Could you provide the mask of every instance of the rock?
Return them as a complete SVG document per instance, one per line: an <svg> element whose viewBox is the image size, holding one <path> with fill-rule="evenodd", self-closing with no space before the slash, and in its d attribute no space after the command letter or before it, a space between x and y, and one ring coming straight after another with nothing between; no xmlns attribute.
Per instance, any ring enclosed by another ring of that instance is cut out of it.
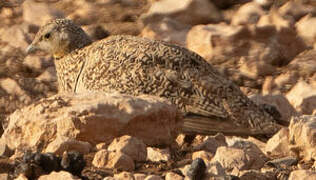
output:
<svg viewBox="0 0 316 180"><path fill-rule="evenodd" d="M10 157L13 153L14 152L10 149L8 147L2 138L1 140L0 138L0 157Z"/></svg>
<svg viewBox="0 0 316 180"><path fill-rule="evenodd" d="M55 154L61 155L66 151L77 151L83 154L88 154L92 148L92 146L87 142L77 141L77 140L66 137L64 137L58 136L55 140L48 144L47 149L46 147L45 152L51 152Z"/></svg>
<svg viewBox="0 0 316 180"><path fill-rule="evenodd" d="M268 177L264 174L257 170L243 170L245 171L241 171L239 175L240 180L254 180L252 179L261 180L267 180L272 179Z"/></svg>
<svg viewBox="0 0 316 180"><path fill-rule="evenodd" d="M133 137L126 135L118 138L115 138L112 142L108 147L108 151L121 152L127 155L133 159L135 161L145 161L147 156L147 152L146 145L140 140L134 137Z"/></svg>
<svg viewBox="0 0 316 180"><path fill-rule="evenodd" d="M108 145L107 143L100 143L98 144L94 147L98 150L107 149Z"/></svg>
<svg viewBox="0 0 316 180"><path fill-rule="evenodd" d="M98 7L94 4L96 3L90 3L86 1L82 0L77 0L72 3L72 7L73 6L77 8L77 10L72 12L72 13L67 16L68 18L73 20L79 24L83 24L85 25L89 24L94 21L97 21L99 14L95 12L99 11L97 9Z"/></svg>
<svg viewBox="0 0 316 180"><path fill-rule="evenodd" d="M155 148L151 147L147 147L147 160L154 162L160 162L162 161L167 162L171 160L170 150L168 148L164 149Z"/></svg>
<svg viewBox="0 0 316 180"><path fill-rule="evenodd" d="M163 180L160 176L156 175L150 175L146 177L145 180Z"/></svg>
<svg viewBox="0 0 316 180"><path fill-rule="evenodd" d="M294 116L298 115L298 114L294 108L289 102L283 95L273 95L269 94L271 95L260 96L262 95L255 95L250 97L250 99L256 103L257 105L264 104L268 104L273 106L277 109L281 116L281 120L289 123L292 116Z"/></svg>
<svg viewBox="0 0 316 180"><path fill-rule="evenodd" d="M111 33L107 31L103 26L99 25L95 25L91 24L93 25L83 26L82 27L82 28L89 36L94 41L100 40L105 38L109 36L110 34Z"/></svg>
<svg viewBox="0 0 316 180"><path fill-rule="evenodd" d="M214 155L214 154L211 153L203 150L199 151L197 151L192 154L192 160L199 158L203 159L206 163L211 161L211 160Z"/></svg>
<svg viewBox="0 0 316 180"><path fill-rule="evenodd" d="M5 173L1 173L0 176L0 180L9 180L9 174Z"/></svg>
<svg viewBox="0 0 316 180"><path fill-rule="evenodd" d="M212 162L214 162L218 161L223 167L226 171L227 172L232 172L234 168L241 170L256 169L260 169L264 164L264 160L259 157L255 156L254 155L253 153L249 153L241 149L232 147L219 147L217 150Z"/></svg>
<svg viewBox="0 0 316 180"><path fill-rule="evenodd" d="M312 114L313 112L316 108L316 84L309 84L304 81L299 81L286 95L286 97L295 109L299 112L303 114Z"/></svg>
<svg viewBox="0 0 316 180"><path fill-rule="evenodd" d="M236 64L240 64L240 60L246 62L250 61L277 66L288 64L296 55L306 49L306 46L293 29L288 28L284 28L278 31L276 27L269 25L260 27L255 25L249 26L231 26L224 23L219 24L213 24L193 26L188 33L186 41L187 43L187 48L199 54L212 64L219 64L226 63L229 58L233 66L229 67L234 69L239 68Z"/></svg>
<svg viewBox="0 0 316 180"><path fill-rule="evenodd" d="M267 162L266 164L272 167L279 168L285 168L290 166L297 165L298 163L298 159L293 157L286 157L284 158L274 159Z"/></svg>
<svg viewBox="0 0 316 180"><path fill-rule="evenodd" d="M170 43L179 45L185 47L186 43L186 36L191 27L191 26L184 24L181 23L177 21L167 17L166 17L161 20L162 21L147 24L143 29L140 36L145 37L150 39L166 41Z"/></svg>
<svg viewBox="0 0 316 180"><path fill-rule="evenodd" d="M26 49L29 44L29 43L31 40L31 38L27 35L28 31L27 30L29 25L25 23L26 24L17 25L13 25L4 29L0 29L0 39L5 42L6 42L11 46L17 48L21 48Z"/></svg>
<svg viewBox="0 0 316 180"><path fill-rule="evenodd" d="M289 180L303 179L306 180L312 180L316 178L316 172L311 171L307 170L294 170L296 171L292 171L290 175Z"/></svg>
<svg viewBox="0 0 316 180"><path fill-rule="evenodd" d="M238 148L243 150L251 157L257 157L257 159L252 165L252 166L255 170L258 167L262 167L268 159L266 156L256 144L254 143L241 138L235 138L234 141L229 142L229 147Z"/></svg>
<svg viewBox="0 0 316 180"><path fill-rule="evenodd" d="M53 67L49 67L45 70L44 71L44 72L39 75L36 79L41 81L52 82L52 83L56 82L57 85L57 83L57 73L55 67L51 66ZM57 86L56 84L56 88Z"/></svg>
<svg viewBox="0 0 316 180"><path fill-rule="evenodd" d="M113 169L113 168L121 170L129 171L133 171L135 167L135 165L132 158L125 154L120 152L110 152L106 150L101 150L96 153L92 162L93 165L98 168L109 168Z"/></svg>
<svg viewBox="0 0 316 180"><path fill-rule="evenodd" d="M191 179L193 180L197 180L202 179L205 174L206 167L205 162L200 158L196 158L198 159L193 160L188 170L186 175Z"/></svg>
<svg viewBox="0 0 316 180"><path fill-rule="evenodd" d="M23 63L26 67L28 67L34 71L35 72L42 72L47 68L54 65L53 59L51 57L45 56L44 57L32 55L29 55L25 57Z"/></svg>
<svg viewBox="0 0 316 180"><path fill-rule="evenodd" d="M146 25L152 22L157 22L165 17L169 17L174 19L182 23L192 25L200 24L213 23L219 22L222 18L222 16L215 6L213 5L211 1L205 0L184 0L180 1L174 0L162 0L153 3L150 8L146 14L142 15L141 20L144 25Z"/></svg>
<svg viewBox="0 0 316 180"><path fill-rule="evenodd" d="M316 72L316 65L315 61L316 51L315 49L311 50L307 50L301 53L294 58L286 67L286 71L288 71L292 72L293 76L296 74L297 74L306 81L309 81L316 82L316 81L315 77L313 80L313 76ZM293 81L293 84L297 83L295 82L297 81Z"/></svg>
<svg viewBox="0 0 316 180"><path fill-rule="evenodd" d="M314 28L310 28L310 27L314 27L316 24L316 17L312 17L311 15L308 15L306 16L296 23L296 28L299 35L300 36L304 39L305 43L309 45L309 46L313 46L316 41L316 31Z"/></svg>
<svg viewBox="0 0 316 180"><path fill-rule="evenodd" d="M147 175L139 173L135 173L134 176L135 180L143 180L147 177L145 176Z"/></svg>
<svg viewBox="0 0 316 180"><path fill-rule="evenodd" d="M270 25L275 26L278 31L282 31L282 29L294 28L295 20L291 18L287 18L283 16L275 9L271 9L268 14L262 15L257 23L257 26L262 27L262 26L266 26Z"/></svg>
<svg viewBox="0 0 316 180"><path fill-rule="evenodd" d="M45 3L38 3L33 0L27 0L29 1L25 1L22 6L23 10L23 20L27 22L32 23L38 26L40 26L46 23L47 21L58 18L63 18L64 16L64 14L60 11L50 5L49 5Z"/></svg>
<svg viewBox="0 0 316 180"><path fill-rule="evenodd" d="M19 101L23 102L24 104L28 104L32 102L32 100L31 98L23 86L16 80L9 78L3 78L5 79L0 79L0 87L8 94L15 96L17 96ZM10 145L9 148L11 148Z"/></svg>
<svg viewBox="0 0 316 180"><path fill-rule="evenodd" d="M21 96L27 95L26 91L23 90L18 83L18 82L10 78L5 78L7 79L1 79L0 82L0 87L5 90L8 94L13 94Z"/></svg>
<svg viewBox="0 0 316 180"><path fill-rule="evenodd" d="M65 170L75 175L80 176L82 171L86 165L86 161L84 160L83 155L76 151L72 151L70 152L64 152L62 156L62 158L60 164L63 170Z"/></svg>
<svg viewBox="0 0 316 180"><path fill-rule="evenodd" d="M272 75L275 71L276 73L276 69L275 67L271 65L261 61L251 60L249 61L244 61L240 68L239 69L242 75L246 76L247 77L252 79L256 79L260 76L265 76Z"/></svg>
<svg viewBox="0 0 316 180"><path fill-rule="evenodd" d="M240 7L239 8L235 14L234 14L232 19L231 22L232 25L244 25L253 24L257 23L257 22L261 16L265 14L264 10L262 8L258 3L254 2L250 2L245 4L244 4Z"/></svg>
<svg viewBox="0 0 316 180"><path fill-rule="evenodd" d="M225 170L221 165L220 163L216 161L217 162L211 163L207 163L207 173L208 175L206 176L224 176L226 175Z"/></svg>
<svg viewBox="0 0 316 180"><path fill-rule="evenodd" d="M118 180L113 177L108 177L110 176L106 177L102 180Z"/></svg>
<svg viewBox="0 0 316 180"><path fill-rule="evenodd" d="M179 134L176 139L176 142L179 147L183 146L185 143L185 139L186 135L184 134Z"/></svg>
<svg viewBox="0 0 316 180"><path fill-rule="evenodd" d="M123 171L124 172L118 173L120 174L115 174L114 177L115 180L134 180L134 177L132 173Z"/></svg>
<svg viewBox="0 0 316 180"><path fill-rule="evenodd" d="M206 136L201 143L199 143L193 147L193 150L196 151L204 150L213 154L215 154L216 151L218 147L225 146L227 146L226 139L225 141L225 136L222 134L218 134L214 136Z"/></svg>
<svg viewBox="0 0 316 180"><path fill-rule="evenodd" d="M167 172L165 176L165 180L182 180L185 178L175 173L171 172Z"/></svg>
<svg viewBox="0 0 316 180"><path fill-rule="evenodd" d="M22 162L17 165L14 170L14 174L19 175L23 175L22 178L29 179L38 179L43 173L44 175L43 169L41 167L34 163L28 163Z"/></svg>
<svg viewBox="0 0 316 180"><path fill-rule="evenodd" d="M316 116L312 116L302 115L304 116L297 117L293 117L290 124L289 129L289 141L291 145L291 150L295 152L300 157L307 161L314 159L316 156L316 145L315 147L316 141Z"/></svg>
<svg viewBox="0 0 316 180"><path fill-rule="evenodd" d="M58 172L53 172L47 175L44 175L40 176L38 180L51 180L60 179L75 180L79 180L81 179L77 177L72 175L71 173L64 171L60 171Z"/></svg>
<svg viewBox="0 0 316 180"><path fill-rule="evenodd" d="M99 93L89 93L85 94L61 94L43 99L36 103L17 111L8 117L8 125L2 137L7 145L10 149L15 149L19 147L23 149L32 148L43 148L44 152L50 142L54 141L58 136L70 138L79 141L88 142L92 145L102 142L107 142L112 141L114 137L118 137L124 135L130 135L135 137L150 145L167 145L173 142L181 125L180 115L176 108L167 103L167 101L153 96L144 96L134 97L126 95Z"/></svg>
<svg viewBox="0 0 316 180"><path fill-rule="evenodd" d="M21 174L16 178L13 180L28 180L28 179L25 175Z"/></svg>
<svg viewBox="0 0 316 180"><path fill-rule="evenodd" d="M271 138L268 141L266 145L265 150L266 154L273 157L283 157L287 156L291 154L289 140L289 129L287 128L283 128Z"/></svg>
<svg viewBox="0 0 316 180"><path fill-rule="evenodd" d="M287 1L283 6L279 8L279 13L283 16L287 17L287 18L291 17L292 18L296 21L297 21L304 16L308 14L315 14L316 12L316 8L311 5L304 4L296 1Z"/></svg>

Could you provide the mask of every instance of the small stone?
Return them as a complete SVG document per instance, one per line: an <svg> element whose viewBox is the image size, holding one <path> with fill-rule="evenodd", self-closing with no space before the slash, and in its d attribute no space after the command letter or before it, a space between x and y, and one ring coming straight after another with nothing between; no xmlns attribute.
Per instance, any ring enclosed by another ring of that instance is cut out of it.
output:
<svg viewBox="0 0 316 180"><path fill-rule="evenodd" d="M0 158L1 156L4 157L10 157L14 152L13 150L9 149L9 148L5 143L3 139L0 139Z"/></svg>
<svg viewBox="0 0 316 180"><path fill-rule="evenodd" d="M45 152L51 152L58 155L62 155L65 151L76 151L81 153L82 154L88 154L90 151L92 147L88 142L84 142L80 141L70 138L66 137L58 136L53 142L49 143L46 149L45 148Z"/></svg>
<svg viewBox="0 0 316 180"><path fill-rule="evenodd" d="M211 163L207 163L207 174L210 175L223 176L227 175L226 174L225 170L220 163L216 161L216 162Z"/></svg>
<svg viewBox="0 0 316 180"><path fill-rule="evenodd" d="M197 180L202 179L205 174L206 167L205 163L202 158L198 158L194 160L193 161L190 166L187 172L187 176L191 179L193 180Z"/></svg>
<svg viewBox="0 0 316 180"><path fill-rule="evenodd" d="M60 168L60 158L51 153L35 153L32 160L29 162L33 162L40 166L45 172L49 173L53 171L58 171Z"/></svg>
<svg viewBox="0 0 316 180"><path fill-rule="evenodd" d="M219 22L222 18L220 11L213 5L211 1L205 0L183 0L179 1L175 0L165 0L163 1L157 1L153 3L147 13L142 15L141 20L143 24L147 24L153 22L157 22L165 17L169 17L178 21L182 23L191 25L211 23Z"/></svg>
<svg viewBox="0 0 316 180"><path fill-rule="evenodd" d="M118 180L113 177L106 177L102 180Z"/></svg>
<svg viewBox="0 0 316 180"><path fill-rule="evenodd" d="M81 179L77 177L72 175L71 173L64 171L60 171L58 172L53 172L47 175L44 175L40 176L38 180L55 180L59 179L62 180L60 179L69 180L79 180Z"/></svg>
<svg viewBox="0 0 316 180"><path fill-rule="evenodd" d="M239 174L239 176L240 180L255 180L253 179L258 180L266 180L270 179L266 176L264 175L266 174L259 172L261 171L255 170L243 170L245 171L241 171Z"/></svg>
<svg viewBox="0 0 316 180"><path fill-rule="evenodd" d="M179 147L183 146L185 143L185 139L186 135L184 134L179 134L176 139L176 142Z"/></svg>
<svg viewBox="0 0 316 180"><path fill-rule="evenodd" d="M271 138L268 141L266 145L265 150L266 154L273 157L282 157L287 156L291 154L289 140L289 129L287 128L283 128Z"/></svg>
<svg viewBox="0 0 316 180"><path fill-rule="evenodd" d="M250 2L241 6L233 16L231 23L233 25L244 25L253 24L257 23L261 16L265 14L264 10L262 8L258 3L254 2Z"/></svg>
<svg viewBox="0 0 316 180"><path fill-rule="evenodd" d="M52 82L56 82L57 80L57 75L56 75L57 73L55 67L49 67L45 69L36 79L41 81Z"/></svg>
<svg viewBox="0 0 316 180"><path fill-rule="evenodd" d="M16 178L13 180L28 180L28 179L25 175L21 174Z"/></svg>
<svg viewBox="0 0 316 180"><path fill-rule="evenodd" d="M135 166L133 159L127 155L123 153L119 152L110 152L106 150L101 150L96 153L92 162L92 163L95 167L102 168L109 168L121 170L130 171L134 170Z"/></svg>
<svg viewBox="0 0 316 180"><path fill-rule="evenodd" d="M298 33L304 40L306 44L310 45L308 46L313 46L313 45L316 41L315 36L316 38L316 30L309 27L312 27L316 25L316 17L314 17L311 15L306 15L306 16L300 19L295 25Z"/></svg>
<svg viewBox="0 0 316 180"><path fill-rule="evenodd" d="M207 137L203 138L202 143L200 143L194 146L193 149L195 151L204 150L213 154L215 154L217 148L223 146L227 146L226 139L225 141L225 136L222 134L218 134L215 136L205 136Z"/></svg>
<svg viewBox="0 0 316 180"><path fill-rule="evenodd" d="M50 5L49 5L45 3L38 3L33 0L28 0L24 2L22 6L23 10L23 20L27 22L35 24L39 26L43 25L43 24L52 19L60 18L64 17L64 14L60 11Z"/></svg>
<svg viewBox="0 0 316 180"><path fill-rule="evenodd" d="M150 175L146 177L145 180L163 180L163 178L157 175Z"/></svg>
<svg viewBox="0 0 316 180"><path fill-rule="evenodd" d="M214 155L214 154L211 153L203 150L195 152L192 154L192 158L193 160L199 158L203 159L206 163L211 161L211 160Z"/></svg>
<svg viewBox="0 0 316 180"><path fill-rule="evenodd" d="M128 136L126 135L119 138L115 138L112 142L108 147L108 151L112 151L121 152L127 155L136 161L145 161L147 156L147 152L146 145L140 140L134 137Z"/></svg>
<svg viewBox="0 0 316 180"><path fill-rule="evenodd" d="M0 176L0 180L9 180L9 174L5 173L1 173Z"/></svg>
<svg viewBox="0 0 316 180"><path fill-rule="evenodd" d="M86 165L86 162L83 157L83 154L79 153L81 152L74 151L70 151L72 152L64 152L62 156L61 163L61 167L65 170L75 175L80 176L82 171Z"/></svg>
<svg viewBox="0 0 316 180"><path fill-rule="evenodd" d="M245 62L244 62L239 69L242 75L246 76L247 77L253 79L257 79L258 77L262 77L270 75L274 75L273 74L276 70L277 69L273 66L267 63L260 61L254 60L250 60Z"/></svg>
<svg viewBox="0 0 316 180"><path fill-rule="evenodd" d="M274 159L267 162L266 164L272 167L277 168L285 168L290 166L297 165L298 161L298 159L294 157L283 157L285 158Z"/></svg>
<svg viewBox="0 0 316 180"><path fill-rule="evenodd" d="M245 150L237 148L231 147L219 147L217 150L212 162L216 162L217 161L225 168L226 172L231 172L235 169L239 170L238 171L242 170L253 169L259 169L264 165L264 161L262 157L258 157L255 153L250 153Z"/></svg>
<svg viewBox="0 0 316 180"><path fill-rule="evenodd" d="M305 170L294 170L296 171L292 171L290 175L288 180L296 180L301 179L308 180L312 180L316 179L316 173L315 171Z"/></svg>
<svg viewBox="0 0 316 180"><path fill-rule="evenodd" d="M291 121L289 128L289 141L291 146L291 150L294 152L306 161L310 161L315 159L316 155L316 145L315 147L316 141L316 116L312 116L304 115L303 116L295 117L292 118Z"/></svg>
<svg viewBox="0 0 316 180"><path fill-rule="evenodd" d="M297 111L303 113L301 114L311 115L316 108L316 83L315 85L304 81L299 81L286 95L286 97L292 105Z"/></svg>
<svg viewBox="0 0 316 180"><path fill-rule="evenodd" d="M145 37L151 39L160 40L179 45L185 47L186 44L185 39L186 41L186 36L188 32L191 27L189 25L183 24L177 21L167 17L162 19L162 21L150 23L146 25L143 29L140 36Z"/></svg>
<svg viewBox="0 0 316 180"><path fill-rule="evenodd" d="M147 159L150 161L155 162L159 162L163 161L168 162L171 158L170 151L167 147L167 149L162 149L150 147L147 147Z"/></svg>
<svg viewBox="0 0 316 180"><path fill-rule="evenodd" d="M139 173L135 173L134 176L135 180L143 180L147 177L145 176L147 175Z"/></svg>
<svg viewBox="0 0 316 180"><path fill-rule="evenodd" d="M165 180L182 180L185 178L175 173L171 172L167 172L165 176Z"/></svg>
<svg viewBox="0 0 316 180"><path fill-rule="evenodd" d="M114 177L115 180L134 180L135 179L132 173L124 171L118 174L115 174Z"/></svg>
<svg viewBox="0 0 316 180"><path fill-rule="evenodd" d="M107 149L108 145L107 143L100 143L96 145L96 149L98 150Z"/></svg>

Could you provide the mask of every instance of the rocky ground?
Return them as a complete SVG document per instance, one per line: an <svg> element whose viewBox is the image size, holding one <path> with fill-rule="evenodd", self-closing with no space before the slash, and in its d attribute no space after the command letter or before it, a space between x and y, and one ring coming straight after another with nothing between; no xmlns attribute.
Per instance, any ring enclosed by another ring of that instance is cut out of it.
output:
<svg viewBox="0 0 316 180"><path fill-rule="evenodd" d="M262 180L277 179L316 179L316 27L316 2L311 0L276 1L261 1L239 0L235 1L207 0L62 0L26 0L0 1L0 120L2 124L0 144L0 179L143 179L150 180L157 179L176 180L186 179L258 179ZM156 97L148 96L135 97L117 94L72 95L66 94L57 94L56 74L52 57L42 53L27 56L24 51L40 27L48 20L56 17L68 17L83 27L94 40L102 39L115 34L128 34L166 41L183 46L201 55L211 64L218 68L223 75L231 79L256 103L273 105L280 113L285 127L267 141L261 141L252 137L232 137L223 135L187 137L178 133L181 116L177 109L164 100Z"/></svg>

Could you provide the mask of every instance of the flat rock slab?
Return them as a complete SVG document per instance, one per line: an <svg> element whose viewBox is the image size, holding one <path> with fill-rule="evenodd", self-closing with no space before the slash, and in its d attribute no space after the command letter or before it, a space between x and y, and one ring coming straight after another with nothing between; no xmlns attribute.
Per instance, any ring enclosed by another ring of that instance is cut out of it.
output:
<svg viewBox="0 0 316 180"><path fill-rule="evenodd" d="M68 137L77 140L87 142L93 145L102 142L111 142L113 138L125 135L130 135L138 138L148 145L168 145L174 140L182 124L181 115L177 109L166 100L157 97L144 95L139 97L117 94L95 93L88 93L84 94L62 94L43 99L31 105L16 111L7 118L8 124L2 138L10 149L23 148L35 148L38 150L43 150L59 136Z"/></svg>

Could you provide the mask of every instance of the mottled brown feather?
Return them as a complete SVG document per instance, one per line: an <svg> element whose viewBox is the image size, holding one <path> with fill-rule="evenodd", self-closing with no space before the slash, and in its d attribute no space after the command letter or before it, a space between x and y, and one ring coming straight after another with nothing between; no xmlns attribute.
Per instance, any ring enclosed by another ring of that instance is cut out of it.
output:
<svg viewBox="0 0 316 180"><path fill-rule="evenodd" d="M167 98L181 110L186 115L183 127L183 131L187 133L194 133L213 134L217 132L222 132L226 134L243 135L270 134L277 131L279 127L268 113L261 109L245 96L233 82L225 78L201 57L185 48L163 42L151 40L143 38L130 36L110 36L112 37L92 43L88 43L84 48L80 47L76 48L55 60L57 70L60 90L79 93L88 91L117 92L133 95L149 94ZM70 26L75 26L72 22Z"/></svg>

